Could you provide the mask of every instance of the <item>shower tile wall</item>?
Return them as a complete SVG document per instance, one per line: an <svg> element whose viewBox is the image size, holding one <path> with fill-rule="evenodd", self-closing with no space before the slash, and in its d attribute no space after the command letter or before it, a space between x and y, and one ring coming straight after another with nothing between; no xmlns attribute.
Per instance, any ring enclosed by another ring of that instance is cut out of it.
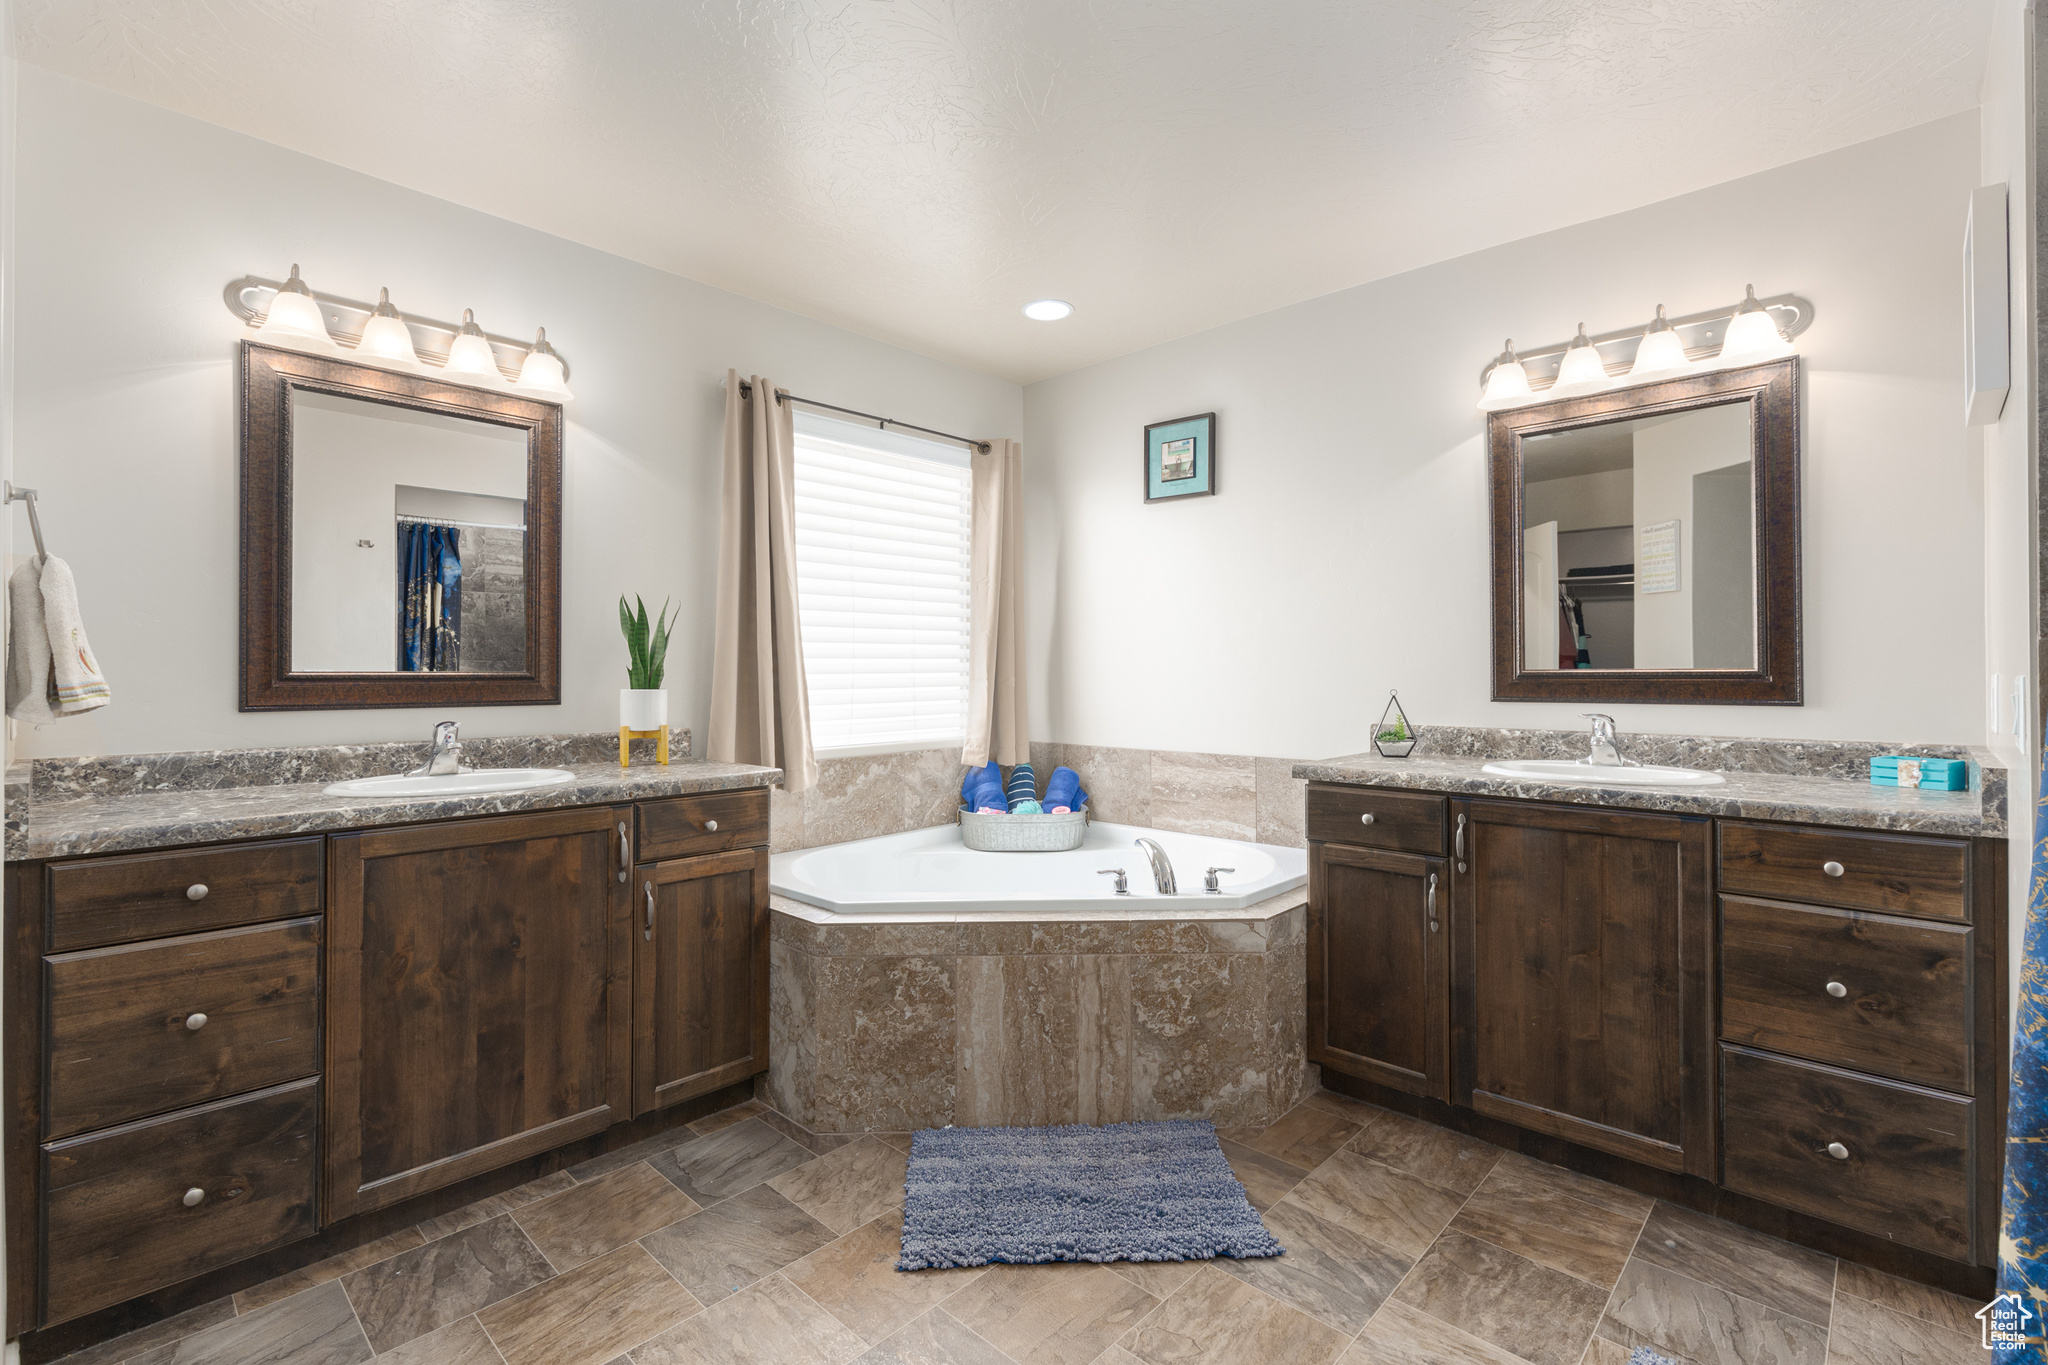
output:
<svg viewBox="0 0 2048 1365"><path fill-rule="evenodd" d="M1296 760L1035 742L1030 754L1041 785L1056 765L1073 767L1091 796L1090 814L1102 821L1297 847L1304 845L1302 783L1290 775ZM775 851L787 851L953 823L962 771L957 749L943 748L868 757L821 758L819 785L795 796L774 788L772 838Z"/></svg>
<svg viewBox="0 0 2048 1365"><path fill-rule="evenodd" d="M459 550L463 566L463 614L462 665L467 671L516 672L523 670L526 636L523 532L509 527L465 527L460 530Z"/></svg>

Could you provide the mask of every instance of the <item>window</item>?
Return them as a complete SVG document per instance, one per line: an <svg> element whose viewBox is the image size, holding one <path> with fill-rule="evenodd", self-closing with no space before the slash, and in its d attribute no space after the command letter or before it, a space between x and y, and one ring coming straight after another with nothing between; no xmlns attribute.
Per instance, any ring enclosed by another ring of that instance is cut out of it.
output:
<svg viewBox="0 0 2048 1365"><path fill-rule="evenodd" d="M799 611L814 747L820 751L932 747L964 741L970 642L971 473L966 449L800 411L795 416L796 543Z"/></svg>

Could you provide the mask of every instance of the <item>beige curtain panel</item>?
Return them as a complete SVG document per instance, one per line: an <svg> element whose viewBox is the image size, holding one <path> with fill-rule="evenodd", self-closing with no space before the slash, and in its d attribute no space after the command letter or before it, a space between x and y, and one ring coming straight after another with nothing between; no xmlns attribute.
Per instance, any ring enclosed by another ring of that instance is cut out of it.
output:
<svg viewBox="0 0 2048 1365"><path fill-rule="evenodd" d="M793 793L815 786L819 773L811 738L798 611L795 530L793 415L767 379L755 375L744 392L737 371L727 370L724 455L711 709L705 753L711 760L779 767L785 772L784 789Z"/></svg>
<svg viewBox="0 0 2048 1365"><path fill-rule="evenodd" d="M961 758L966 765L979 768L992 760L1006 766L1030 761L1019 583L1022 557L1021 446L1015 441L999 438L972 455L971 646L967 735Z"/></svg>

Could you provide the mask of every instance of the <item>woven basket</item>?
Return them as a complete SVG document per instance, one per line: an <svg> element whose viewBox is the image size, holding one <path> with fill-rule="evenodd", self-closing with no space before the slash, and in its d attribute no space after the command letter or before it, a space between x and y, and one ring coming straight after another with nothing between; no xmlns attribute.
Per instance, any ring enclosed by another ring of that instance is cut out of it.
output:
<svg viewBox="0 0 2048 1365"><path fill-rule="evenodd" d="M1086 806L1068 813L1022 814L999 814L974 812L963 807L958 813L962 841L970 850L1000 852L1040 852L1069 851L1079 848L1086 838Z"/></svg>

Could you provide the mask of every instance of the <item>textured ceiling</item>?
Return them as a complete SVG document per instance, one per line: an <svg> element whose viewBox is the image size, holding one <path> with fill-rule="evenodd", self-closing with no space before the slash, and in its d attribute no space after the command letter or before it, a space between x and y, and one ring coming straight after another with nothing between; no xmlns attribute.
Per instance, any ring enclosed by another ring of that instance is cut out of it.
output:
<svg viewBox="0 0 2048 1365"><path fill-rule="evenodd" d="M453 201L1022 382L1465 252L1647 203L1973 107L1992 0L811 0L16 0L18 55L26 60ZM1019 305L1042 295L1071 299L1076 315L1055 325L1025 321Z"/></svg>

